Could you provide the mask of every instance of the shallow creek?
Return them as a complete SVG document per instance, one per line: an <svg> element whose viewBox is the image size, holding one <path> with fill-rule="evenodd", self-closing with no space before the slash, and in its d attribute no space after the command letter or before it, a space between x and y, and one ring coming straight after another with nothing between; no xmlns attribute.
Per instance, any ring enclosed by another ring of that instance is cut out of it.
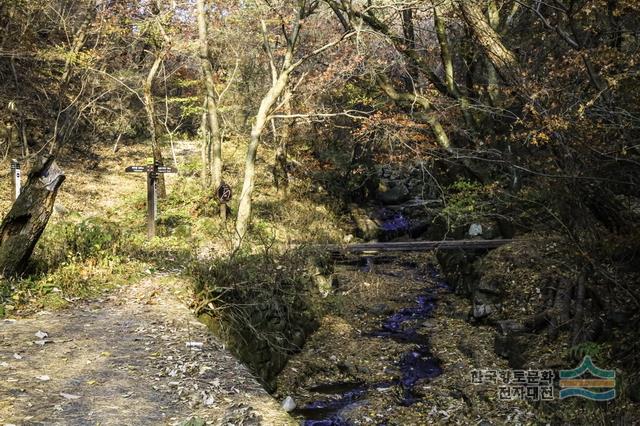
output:
<svg viewBox="0 0 640 426"><path fill-rule="evenodd" d="M439 361L433 357L429 346L428 321L432 317L439 293L448 291L448 286L441 278L436 268L423 258L410 260L403 256L380 265L378 260L366 258L358 269L344 270L340 278L342 285L336 296L340 304L337 314L329 316L301 353L294 358L281 377L279 395L292 395L298 406L292 414L307 426L339 426L357 423L395 424L393 412L398 409L419 410L425 401L420 389L442 373Z"/></svg>

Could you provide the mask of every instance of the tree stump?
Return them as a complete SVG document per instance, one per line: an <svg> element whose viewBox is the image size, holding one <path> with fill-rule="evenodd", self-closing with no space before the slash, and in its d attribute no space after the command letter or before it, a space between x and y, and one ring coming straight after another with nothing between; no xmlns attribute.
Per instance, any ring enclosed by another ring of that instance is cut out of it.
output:
<svg viewBox="0 0 640 426"><path fill-rule="evenodd" d="M27 183L0 226L0 276L11 276L24 272L33 251L50 218L58 190L66 177L63 172L57 165L53 156L44 156L38 158L29 173Z"/></svg>

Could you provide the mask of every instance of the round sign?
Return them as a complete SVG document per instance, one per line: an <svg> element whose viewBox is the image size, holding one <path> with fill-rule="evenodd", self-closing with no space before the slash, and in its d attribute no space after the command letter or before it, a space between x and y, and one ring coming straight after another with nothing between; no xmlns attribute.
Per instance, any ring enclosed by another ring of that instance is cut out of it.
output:
<svg viewBox="0 0 640 426"><path fill-rule="evenodd" d="M218 186L217 193L217 197L219 202L223 204L227 203L231 200L232 196L232 190L230 186L224 182L223 181L219 187Z"/></svg>

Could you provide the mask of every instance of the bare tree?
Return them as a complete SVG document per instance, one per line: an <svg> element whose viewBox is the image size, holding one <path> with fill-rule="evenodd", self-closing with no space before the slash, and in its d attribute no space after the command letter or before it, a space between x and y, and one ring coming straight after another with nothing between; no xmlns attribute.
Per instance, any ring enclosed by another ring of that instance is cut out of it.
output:
<svg viewBox="0 0 640 426"><path fill-rule="evenodd" d="M143 97L148 129L151 139L151 145L154 163L159 164L163 163L162 151L159 142L157 120L152 89L154 81L157 75L161 65L171 48L171 40L165 29L163 21L167 18L162 12L162 0L156 0L154 14L154 25L157 29L163 41L154 54L154 60L148 72L143 84ZM166 197L166 191L164 177L161 173L158 178L158 197ZM169 16L173 12L169 12Z"/></svg>
<svg viewBox="0 0 640 426"><path fill-rule="evenodd" d="M206 10L207 6L207 0L197 0L197 16L199 39L199 50L200 60L205 88L205 112L203 116L204 121L203 132L204 142L202 146L203 153L202 157L204 161L203 163L202 176L204 187L211 186L216 189L220 185L222 172L222 143L219 115L214 84L214 78L213 69L209 55L207 19L208 15Z"/></svg>
<svg viewBox="0 0 640 426"><path fill-rule="evenodd" d="M272 80L271 86L262 99L258 110L254 117L245 163L243 186L240 198L236 222L236 246L240 245L246 234L250 219L252 204L252 198L255 182L255 165L257 150L260 143L260 139L272 113L283 105L277 102L284 92L294 71L308 59L336 45L346 38L352 36L352 32L345 33L337 39L309 52L298 59L294 58L298 51L301 33L305 20L312 15L319 5L318 0L298 0L295 6L295 11L290 32L286 28L286 24L281 26L286 45L286 49L280 66L278 66L273 47L268 37L267 26L265 20L261 20L264 48L269 58Z"/></svg>

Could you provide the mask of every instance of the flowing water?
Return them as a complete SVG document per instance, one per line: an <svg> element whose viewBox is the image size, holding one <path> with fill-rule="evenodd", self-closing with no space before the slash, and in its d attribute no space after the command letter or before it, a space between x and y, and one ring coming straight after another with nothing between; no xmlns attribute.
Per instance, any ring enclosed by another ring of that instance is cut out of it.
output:
<svg viewBox="0 0 640 426"><path fill-rule="evenodd" d="M433 379L443 373L438 361L433 357L430 350L428 337L419 331L422 324L433 315L438 290L447 291L449 287L441 279L435 267L429 266L428 273L423 276L418 276L416 265L408 264L405 270L412 275L412 279L429 285L422 289L411 305L397 310L384 319L378 328L363 333L367 338L384 340L389 339L399 343L411 345L409 350L396 360L393 365L400 373L398 378L390 381L373 383L349 382L326 383L309 388L310 392L319 395L317 399L296 409L293 414L304 419L302 423L306 426L345 426L351 424L346 414L356 405L366 403L368 395L374 391L395 391L397 405L409 406L421 400L421 396L414 391L416 384L423 380ZM374 267L372 258L367 258L363 271L371 271Z"/></svg>

